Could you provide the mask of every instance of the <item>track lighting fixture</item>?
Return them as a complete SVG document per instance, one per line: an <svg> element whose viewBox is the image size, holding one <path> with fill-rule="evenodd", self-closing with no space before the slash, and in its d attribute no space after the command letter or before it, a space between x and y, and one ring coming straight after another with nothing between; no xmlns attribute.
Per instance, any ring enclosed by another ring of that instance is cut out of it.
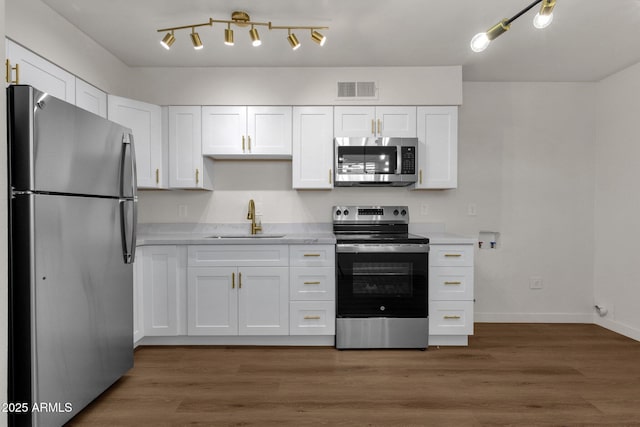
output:
<svg viewBox="0 0 640 427"><path fill-rule="evenodd" d="M229 46L233 46L234 44L234 33L229 24L227 30L226 28L224 33L225 35L224 40L225 38L224 44Z"/></svg>
<svg viewBox="0 0 640 427"><path fill-rule="evenodd" d="M196 30L192 28L191 38L193 46L195 50L199 50L203 48L203 44L202 43L198 33L194 31Z"/></svg>
<svg viewBox="0 0 640 427"><path fill-rule="evenodd" d="M173 31L169 32L165 35L160 43L165 49L169 50L171 46L175 41L174 31L172 30Z"/></svg>
<svg viewBox="0 0 640 427"><path fill-rule="evenodd" d="M259 36L257 29L253 28L255 27L253 25L250 31L250 36L252 40L252 45L255 47L260 46L262 43Z"/></svg>
<svg viewBox="0 0 640 427"><path fill-rule="evenodd" d="M176 30L191 29L191 38L194 49L201 49L203 45L199 35L195 30L196 27L207 26L213 27L214 23L228 24L224 32L224 44L234 46L234 34L232 26L244 27L251 26L249 33L253 46L260 46L262 42L256 27L261 26L266 27L270 30L287 30L288 34L287 38L291 46L294 50L298 49L301 45L292 30L310 30L311 39L320 46L324 45L326 41L326 37L317 30L326 30L330 27L310 26L275 26L270 22L259 22L251 21L250 17L247 12L239 11L234 11L231 16L231 20L221 20L210 18L208 22L196 24L158 29L157 32L167 32L161 42L162 46L168 50L175 41L175 37L174 33Z"/></svg>
<svg viewBox="0 0 640 427"><path fill-rule="evenodd" d="M293 50L296 50L301 46L297 38L293 32L292 34L290 30L289 30L287 38Z"/></svg>
<svg viewBox="0 0 640 427"><path fill-rule="evenodd" d="M550 24L553 17L552 12L556 2L556 0L536 0L530 4L511 18L509 19L505 18L490 28L485 32L476 34L472 39L470 44L471 48L474 52L479 52L483 51L487 48L491 41L510 29L510 24L538 4L542 2L540 11L534 19L534 26L537 28L544 28Z"/></svg>

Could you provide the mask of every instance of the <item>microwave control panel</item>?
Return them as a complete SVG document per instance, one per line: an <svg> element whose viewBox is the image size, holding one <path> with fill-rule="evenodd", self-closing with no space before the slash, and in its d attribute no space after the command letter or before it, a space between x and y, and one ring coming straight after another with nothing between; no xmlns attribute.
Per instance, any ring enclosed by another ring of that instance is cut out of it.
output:
<svg viewBox="0 0 640 427"><path fill-rule="evenodd" d="M416 162L415 147L408 146L406 147L401 147L401 174L415 174Z"/></svg>

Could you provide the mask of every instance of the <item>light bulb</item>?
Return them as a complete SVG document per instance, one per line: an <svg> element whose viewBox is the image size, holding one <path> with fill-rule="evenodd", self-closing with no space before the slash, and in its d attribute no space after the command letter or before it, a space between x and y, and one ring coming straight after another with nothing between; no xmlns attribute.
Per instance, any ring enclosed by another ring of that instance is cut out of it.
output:
<svg viewBox="0 0 640 427"><path fill-rule="evenodd" d="M553 19L553 14L551 13L546 15L542 15L538 12L533 19L533 24L535 28L541 29L545 28L549 25L550 25Z"/></svg>
<svg viewBox="0 0 640 427"><path fill-rule="evenodd" d="M481 52L485 50L488 46L490 42L489 37L488 39L487 33L483 32L475 35L472 39L470 44L471 48L474 52Z"/></svg>

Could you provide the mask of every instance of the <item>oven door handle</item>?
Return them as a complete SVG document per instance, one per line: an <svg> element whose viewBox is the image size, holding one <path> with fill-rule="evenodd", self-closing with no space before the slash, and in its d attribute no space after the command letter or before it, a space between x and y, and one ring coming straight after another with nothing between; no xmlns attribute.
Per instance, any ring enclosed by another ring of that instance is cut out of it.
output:
<svg viewBox="0 0 640 427"><path fill-rule="evenodd" d="M429 244L336 244L336 253L429 253Z"/></svg>

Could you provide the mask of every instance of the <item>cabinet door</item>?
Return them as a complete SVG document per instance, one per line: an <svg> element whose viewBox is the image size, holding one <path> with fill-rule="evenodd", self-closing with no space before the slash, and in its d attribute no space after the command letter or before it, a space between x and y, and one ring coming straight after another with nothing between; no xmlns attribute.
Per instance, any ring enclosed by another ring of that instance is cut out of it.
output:
<svg viewBox="0 0 640 427"><path fill-rule="evenodd" d="M376 107L376 132L377 136L388 137L417 137L416 118L416 107L395 107Z"/></svg>
<svg viewBox="0 0 640 427"><path fill-rule="evenodd" d="M235 267L200 267L189 269L187 294L188 304L188 312L187 329L189 335L238 335L238 274Z"/></svg>
<svg viewBox="0 0 640 427"><path fill-rule="evenodd" d="M333 123L333 107L293 107L293 135L292 158L292 185L294 189L329 189L333 187L332 181L333 157L333 139L332 135Z"/></svg>
<svg viewBox="0 0 640 427"><path fill-rule="evenodd" d="M336 106L334 109L334 137L370 137L375 136L376 132L375 115L375 107Z"/></svg>
<svg viewBox="0 0 640 427"><path fill-rule="evenodd" d="M418 163L419 171L418 181L415 186L416 189L448 189L457 187L457 179L458 111L456 106L444 106L442 107L418 107L418 119L417 124L419 143L418 155L419 159Z"/></svg>
<svg viewBox="0 0 640 427"><path fill-rule="evenodd" d="M239 335L289 335L289 300L288 267L242 267L238 269L239 303Z"/></svg>
<svg viewBox="0 0 640 427"><path fill-rule="evenodd" d="M169 117L169 157L170 161L169 182L169 188L204 188L204 178L201 139L201 106L170 106L168 111Z"/></svg>
<svg viewBox="0 0 640 427"><path fill-rule="evenodd" d="M247 146L246 134L247 124L247 107L208 106L202 108L202 145L203 155L217 156L234 155L239 155L245 153Z"/></svg>
<svg viewBox="0 0 640 427"><path fill-rule="evenodd" d="M75 100L75 104L79 107L91 112L102 117L107 118L107 94L99 89L87 83L80 79L76 79Z"/></svg>
<svg viewBox="0 0 640 427"><path fill-rule="evenodd" d="M292 107L247 107L247 151L244 153L276 158L290 158L292 150Z"/></svg>
<svg viewBox="0 0 640 427"><path fill-rule="evenodd" d="M75 104L75 77L71 74L36 54L11 41L6 40L6 57L10 62L11 66L19 66L19 75L18 84L23 84L30 85L41 91L70 103ZM16 76L15 70L12 75L14 79Z"/></svg>
<svg viewBox="0 0 640 427"><path fill-rule="evenodd" d="M164 151L161 136L161 110L159 106L116 96L108 95L107 99L108 107L108 119L131 129L133 133L136 157L137 179L138 188L167 188L167 177L164 165Z"/></svg>
<svg viewBox="0 0 640 427"><path fill-rule="evenodd" d="M140 248L140 252L142 263L144 334L148 336L170 336L178 334L179 320L178 321L179 312L178 307L181 300L179 293L179 284L182 282L179 277L180 272L184 270L178 267L178 254L176 246L149 246Z"/></svg>

